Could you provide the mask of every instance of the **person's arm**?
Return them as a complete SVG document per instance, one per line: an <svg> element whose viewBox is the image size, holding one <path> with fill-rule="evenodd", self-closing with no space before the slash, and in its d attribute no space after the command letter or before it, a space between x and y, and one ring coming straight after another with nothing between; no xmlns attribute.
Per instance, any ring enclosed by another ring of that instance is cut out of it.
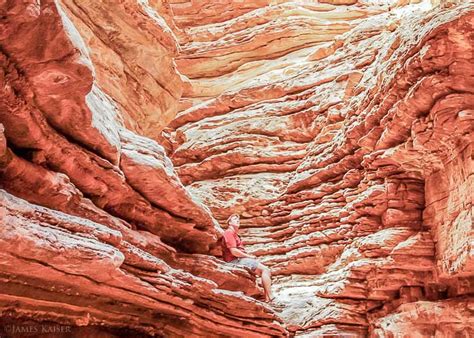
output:
<svg viewBox="0 0 474 338"><path fill-rule="evenodd" d="M256 256L252 255L250 255L235 247L233 248L229 248L230 252L236 257L243 258L256 258Z"/></svg>

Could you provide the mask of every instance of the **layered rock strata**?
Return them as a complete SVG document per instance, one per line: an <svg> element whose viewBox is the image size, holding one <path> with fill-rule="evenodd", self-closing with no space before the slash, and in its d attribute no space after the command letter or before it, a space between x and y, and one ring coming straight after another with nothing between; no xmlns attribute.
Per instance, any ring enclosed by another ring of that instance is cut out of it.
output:
<svg viewBox="0 0 474 338"><path fill-rule="evenodd" d="M350 6L290 2L240 14L233 19L196 26L189 24L190 39L178 61L178 69L191 78L192 89L184 91L183 106L195 104L179 113L166 132L166 147L182 181L222 221L233 211L243 215L245 241L262 262L272 267L281 315L290 331L309 337L324 335L387 336L418 334L422 336L473 335L472 309L473 275L472 269L473 123L474 45L472 4L442 4L433 10L428 2L405 6L388 2L385 7L363 2ZM309 21L308 41L301 36L306 30L291 28ZM279 44L272 40L277 34L291 42ZM192 66L198 57L200 68ZM187 45L193 53L186 55Z"/></svg>
<svg viewBox="0 0 474 338"><path fill-rule="evenodd" d="M1 65L0 210L1 274L0 311L3 325L0 335L13 323L20 327L34 323L57 323L65 325L74 332L94 332L98 334L129 332L135 335L181 336L185 335L208 336L217 333L229 336L285 335L286 331L270 307L248 296L259 296L262 292L255 284L255 278L241 268L227 266L212 256L221 229L207 207L198 202L183 186L163 148L155 141L135 133L152 127L159 132L153 121L165 124L180 95L180 75L175 71L168 47L173 46L170 31L157 24L157 13L138 12L137 4L123 2L112 11L113 3L6 2L1 5ZM146 45L153 53L141 50L140 44Z"/></svg>
<svg viewBox="0 0 474 338"><path fill-rule="evenodd" d="M380 1L364 0L286 1L187 1L103 1L45 1L5 2L0 5L0 85L0 261L0 325L65 324L77 335L194 336L355 336L390 337L400 335L457 337L473 335L473 171L474 5L457 1ZM219 258L220 224L233 212L242 214L243 236L249 250L272 269L276 302L271 305L260 302L261 288L249 271L223 263Z"/></svg>

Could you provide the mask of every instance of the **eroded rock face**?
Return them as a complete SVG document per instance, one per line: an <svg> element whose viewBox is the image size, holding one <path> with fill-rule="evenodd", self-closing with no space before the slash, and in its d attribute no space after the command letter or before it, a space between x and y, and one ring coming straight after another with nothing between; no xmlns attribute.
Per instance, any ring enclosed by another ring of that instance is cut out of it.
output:
<svg viewBox="0 0 474 338"><path fill-rule="evenodd" d="M0 248L0 324L57 323L71 326L78 335L118 335L122 333L173 336L320 336L324 335L389 337L407 335L455 337L473 335L473 216L474 8L472 4L440 1L213 1L54 1L1 3L0 66ZM277 306L260 303L261 287L245 269L224 264L219 258L220 224L234 212L242 214L243 236L249 250L272 269Z"/></svg>
<svg viewBox="0 0 474 338"><path fill-rule="evenodd" d="M183 90L183 79L176 69L174 59L178 53L179 47L173 29L173 21L167 19L167 9L156 1L123 1L117 2L64 0L57 4L63 23L73 43L83 45L84 50L94 65L94 81L105 95L113 98L114 103L120 110L120 116L126 127L150 137L157 137L162 129L176 115L178 102ZM77 30L80 36L71 34L70 30Z"/></svg>
<svg viewBox="0 0 474 338"><path fill-rule="evenodd" d="M290 330L307 337L327 334L389 336L410 334L410 328L416 328L418 334L451 336L472 334L472 299L463 297L473 291L472 255L473 227L472 201L473 191L473 47L473 4L442 4L433 10L429 1L411 5L387 1L385 6L370 2L326 2L322 4L287 2L240 14L231 20L199 26L189 24L190 39L178 61L178 69L191 78L192 87L184 92L183 108L165 134L168 142L164 143L183 182L221 221L234 211L244 216L245 239L254 254L272 268L282 317ZM456 323L445 327L430 313L448 311ZM459 313L451 311L459 303Z"/></svg>
<svg viewBox="0 0 474 338"><path fill-rule="evenodd" d="M72 2L30 2L7 2L2 4L1 66L0 207L1 277L0 308L2 323L55 322L73 327L98 326L97 334L108 334L122 329L143 334L173 336L188 335L209 336L216 332L230 336L285 335L285 330L270 307L246 295L259 296L261 291L255 284L255 278L243 269L227 266L212 256L221 228L207 207L197 201L183 186L163 148L156 141L134 133L130 121L142 124L134 107L140 107L143 114L152 119L157 110L159 123L166 123L170 109L180 95L175 92L163 101L159 95L168 96L158 84L160 75L171 88L175 85L164 69L174 62L167 50L156 48L156 44L166 44L171 33L151 23L159 19L148 12L135 15L137 3L122 3L122 12L110 10L107 23L97 21L91 29L82 26L98 17L106 7L103 3L88 4L84 13ZM155 52L138 56L134 54L142 42ZM127 27L119 26L120 20L128 20L131 15L138 23L129 22ZM141 32L147 27L156 31L153 38ZM140 57L146 59L147 69L139 69ZM147 100L148 105L141 105L140 100ZM179 77L175 71L171 78Z"/></svg>

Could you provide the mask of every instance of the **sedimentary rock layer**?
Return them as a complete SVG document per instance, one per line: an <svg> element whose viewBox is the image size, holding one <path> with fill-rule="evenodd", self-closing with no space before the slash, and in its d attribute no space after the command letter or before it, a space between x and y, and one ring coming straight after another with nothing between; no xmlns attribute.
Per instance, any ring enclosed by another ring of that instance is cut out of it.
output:
<svg viewBox="0 0 474 338"><path fill-rule="evenodd" d="M176 69L174 59L178 54L179 46L173 30L173 22L167 14L166 8L154 1L85 1L65 0L57 3L62 22L71 39L90 59L94 66L94 81L105 95L113 98L114 104L120 112L119 117L128 128L150 137L156 137L160 132L176 114L179 100L183 90L183 79Z"/></svg>
<svg viewBox="0 0 474 338"><path fill-rule="evenodd" d="M166 235L171 240L186 241L186 237L194 237L193 241L200 247L197 251L206 252L216 239L217 224L205 208L194 201L174 174L173 167L160 145L153 141L134 134L123 127L114 118L113 101L106 96L93 78L94 64L82 61L87 57L72 44L63 28L61 19L54 3L45 3L38 17L25 23L24 16L29 14L28 9L8 8L6 23L10 28L2 37L2 121L9 144L15 151L30 160L28 165L34 164L66 175L73 184L99 207L142 228ZM42 32L42 24L51 30L54 38L39 51L31 47ZM22 34L26 37L20 43L16 38L17 34ZM139 175L146 175L147 179L138 179ZM194 251L191 245L187 245L188 251ZM13 180L8 180L13 184L19 184Z"/></svg>
<svg viewBox="0 0 474 338"><path fill-rule="evenodd" d="M175 270L160 259L126 241L122 233L92 221L33 205L14 197L1 190L1 221L3 225L0 234L2 264L0 274L2 289L0 297L0 307L3 317L30 318L53 321L74 326L99 325L111 328L129 328L143 333L176 336L187 334L207 336L217 332L228 335L247 335L252 336L284 334L273 313L266 307L243 295L219 289L217 284L208 279L200 278L181 270ZM225 308L224 303L233 303L232 308ZM253 314L251 319L247 310Z"/></svg>
<svg viewBox="0 0 474 338"><path fill-rule="evenodd" d="M260 297L262 291L255 283L255 278L242 268L227 266L213 256L221 228L206 206L197 201L183 186L163 148L156 141L133 132L138 130L147 135L146 124L154 121L162 125L170 118L180 93L173 87L179 84L179 76L174 69L170 50L177 50L171 31L157 24L158 16L143 4L141 13L135 2L93 3L44 1L40 3L5 2L0 8L2 14L0 97L0 209L1 275L0 309L2 324L35 322L62 323L74 328L87 326L99 334L129 330L135 334L176 336L187 335L207 336L217 333L230 336L285 335L286 331L271 308L249 296ZM151 50L143 52L142 44Z"/></svg>
<svg viewBox="0 0 474 338"><path fill-rule="evenodd" d="M282 317L290 329L299 335L346 334L384 336L394 332L409 333L412 326L421 332L454 336L455 332L472 335L472 298L465 296L473 292L472 251L473 144L474 70L473 4L443 5L433 9L429 2L399 7L388 2L386 7L365 3L352 6L314 5L287 3L248 12L226 21L187 28L194 38L188 45L194 52L188 57L185 49L177 68L191 77L192 88L184 93L183 108L165 133L167 149L182 180L193 194L210 207L214 215L223 220L234 211L244 216L245 241L262 262L272 267ZM322 41L314 31L308 44L297 34L305 30L290 28L306 20L319 32L321 24L327 28ZM445 308L452 316L446 330L431 313ZM271 49L271 32L292 41ZM191 66L195 55L201 58L199 68ZM459 304L459 313L451 313L454 304ZM270 49L259 50L258 41Z"/></svg>
<svg viewBox="0 0 474 338"><path fill-rule="evenodd" d="M0 324L61 323L84 335L233 336L367 336L418 335L456 337L473 335L473 218L474 6L460 1L331 0L317 1L208 1L204 0L130 1L53 0L37 2L6 1L0 5L0 262ZM226 217L236 212L242 215L242 233L247 249L272 269L276 301L270 305L260 302L263 292L257 279L246 270L220 261L219 239Z"/></svg>

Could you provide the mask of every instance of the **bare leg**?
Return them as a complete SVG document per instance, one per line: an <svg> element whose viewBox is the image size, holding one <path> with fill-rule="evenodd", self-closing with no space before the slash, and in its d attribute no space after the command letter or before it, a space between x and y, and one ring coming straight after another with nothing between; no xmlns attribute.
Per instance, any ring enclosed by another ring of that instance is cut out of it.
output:
<svg viewBox="0 0 474 338"><path fill-rule="evenodd" d="M273 299L273 295L271 289L271 270L263 264L259 263L259 264L256 271L258 275L262 277L262 282L265 293L265 297L266 301L269 301Z"/></svg>

